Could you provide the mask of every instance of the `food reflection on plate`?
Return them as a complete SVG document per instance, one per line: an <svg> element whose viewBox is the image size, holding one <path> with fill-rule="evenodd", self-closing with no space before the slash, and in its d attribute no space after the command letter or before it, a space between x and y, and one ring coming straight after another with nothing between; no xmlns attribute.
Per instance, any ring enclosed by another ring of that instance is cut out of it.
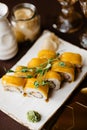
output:
<svg viewBox="0 0 87 130"><path fill-rule="evenodd" d="M83 94L87 95L87 87L83 87L85 88L82 88L80 92Z"/></svg>

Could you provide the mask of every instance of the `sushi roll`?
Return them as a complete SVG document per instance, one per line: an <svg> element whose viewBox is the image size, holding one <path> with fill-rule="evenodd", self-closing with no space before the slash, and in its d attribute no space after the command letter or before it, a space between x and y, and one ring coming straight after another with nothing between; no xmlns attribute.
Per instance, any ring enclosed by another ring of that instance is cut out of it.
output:
<svg viewBox="0 0 87 130"><path fill-rule="evenodd" d="M43 85L45 86L41 85L37 87L35 86L35 82L37 82L37 78L30 78L32 79L28 79L26 84L24 88L24 92L27 96L31 96L32 98L32 96L38 98L42 99L40 98L42 98L46 100L47 99L48 99L49 86L47 85Z"/></svg>
<svg viewBox="0 0 87 130"><path fill-rule="evenodd" d="M23 93L23 89L25 85L26 81L24 78L14 77L16 76L10 75L4 75L2 78L2 83L5 91L6 90L14 92L15 90L15 92L19 92Z"/></svg>
<svg viewBox="0 0 87 130"><path fill-rule="evenodd" d="M47 59L45 58L32 58L28 63L27 67L28 66L30 68L41 67L39 66L47 61Z"/></svg>
<svg viewBox="0 0 87 130"><path fill-rule="evenodd" d="M32 70L25 66L17 66L14 72L14 75L18 77L28 78L31 77L29 78L33 77L33 72L34 74L33 70Z"/></svg>
<svg viewBox="0 0 87 130"><path fill-rule="evenodd" d="M82 66L82 58L80 54L71 52L65 52L60 56L60 60L67 62L69 62L74 65L76 66L74 67L81 68Z"/></svg>
<svg viewBox="0 0 87 130"><path fill-rule="evenodd" d="M45 80L49 82L50 87L56 89L54 90L58 90L59 89L61 84L62 78L60 74L54 71L51 71L51 70L47 72L45 78Z"/></svg>
<svg viewBox="0 0 87 130"><path fill-rule="evenodd" d="M71 63L58 60L59 61L54 62L52 66L52 71L58 72L63 76L65 80L69 82L74 81L75 77L75 69L73 65Z"/></svg>
<svg viewBox="0 0 87 130"><path fill-rule="evenodd" d="M56 52L52 50L48 50L47 48L47 50L43 50L39 51L38 56L40 58L47 58L45 59L54 58L56 57Z"/></svg>

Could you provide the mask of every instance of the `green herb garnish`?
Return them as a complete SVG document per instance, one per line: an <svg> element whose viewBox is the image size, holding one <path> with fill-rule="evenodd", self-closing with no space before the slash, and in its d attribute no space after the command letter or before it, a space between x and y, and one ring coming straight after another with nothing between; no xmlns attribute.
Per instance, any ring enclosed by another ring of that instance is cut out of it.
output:
<svg viewBox="0 0 87 130"><path fill-rule="evenodd" d="M42 80L39 82L38 80L34 82L35 87L38 88L40 86L50 85L49 84L49 82L44 80Z"/></svg>
<svg viewBox="0 0 87 130"><path fill-rule="evenodd" d="M40 85L41 84L37 81L35 81L34 84L37 89Z"/></svg>
<svg viewBox="0 0 87 130"><path fill-rule="evenodd" d="M33 76L31 75L27 75L26 78L33 78Z"/></svg>
<svg viewBox="0 0 87 130"><path fill-rule="evenodd" d="M21 72L25 72L23 73L28 72L29 72L29 68L25 67L24 66L21 70Z"/></svg>
<svg viewBox="0 0 87 130"><path fill-rule="evenodd" d="M14 73L16 71L10 70L8 70L7 73Z"/></svg>
<svg viewBox="0 0 87 130"><path fill-rule="evenodd" d="M58 63L59 66L64 67L65 66L65 62L62 62L62 61Z"/></svg>
<svg viewBox="0 0 87 130"><path fill-rule="evenodd" d="M36 77L38 74L38 76L42 76L52 67L52 63L57 60L58 60L58 57L55 58L51 58L49 59L45 62L41 64L40 65L39 67L29 68L27 66L21 67L23 68L18 71L9 70L8 73L15 73L19 72L26 73L26 75L24 76L20 75L19 77L28 78ZM31 72L34 74L32 75L27 75L27 72ZM37 86L36 84L35 86Z"/></svg>

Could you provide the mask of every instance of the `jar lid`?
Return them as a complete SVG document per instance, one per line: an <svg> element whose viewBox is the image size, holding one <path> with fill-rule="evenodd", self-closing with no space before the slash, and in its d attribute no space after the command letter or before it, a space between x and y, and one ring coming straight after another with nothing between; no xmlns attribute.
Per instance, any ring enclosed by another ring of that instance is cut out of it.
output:
<svg viewBox="0 0 87 130"><path fill-rule="evenodd" d="M12 11L12 19L16 21L25 21L33 19L37 13L37 9L36 8L33 4L27 3L20 3L22 4L18 4L15 6L14 7ZM24 16L25 14L27 17L26 19ZM26 9L26 11L23 10ZM23 12L22 13L22 11L23 11ZM21 14L21 15L20 16L20 14ZM24 14L24 15L23 16L23 14ZM17 16L18 16L18 17L17 18Z"/></svg>
<svg viewBox="0 0 87 130"><path fill-rule="evenodd" d="M4 17L8 15L8 8L6 4L0 2L0 18Z"/></svg>

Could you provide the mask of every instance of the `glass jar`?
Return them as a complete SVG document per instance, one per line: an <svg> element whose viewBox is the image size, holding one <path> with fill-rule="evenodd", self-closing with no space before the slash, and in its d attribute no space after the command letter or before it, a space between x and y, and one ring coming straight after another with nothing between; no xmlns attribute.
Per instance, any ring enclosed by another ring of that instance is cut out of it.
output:
<svg viewBox="0 0 87 130"><path fill-rule="evenodd" d="M28 40L30 41L34 41L37 37L39 35L40 29L40 17L37 12L37 10L35 6L29 3L22 3L17 5L13 8L11 18L11 21L12 27L15 34L16 38L18 42L23 42Z"/></svg>

